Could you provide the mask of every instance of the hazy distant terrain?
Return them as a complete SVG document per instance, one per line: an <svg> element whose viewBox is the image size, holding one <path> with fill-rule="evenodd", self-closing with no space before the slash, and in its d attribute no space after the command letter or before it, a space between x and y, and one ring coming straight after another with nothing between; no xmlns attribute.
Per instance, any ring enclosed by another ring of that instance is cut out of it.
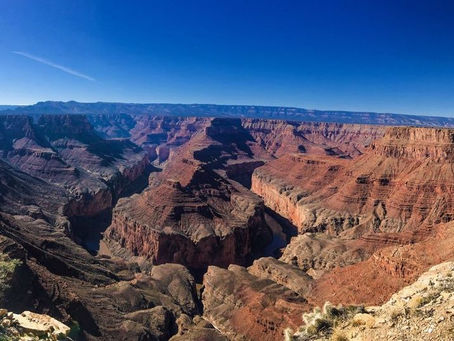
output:
<svg viewBox="0 0 454 341"><path fill-rule="evenodd" d="M9 108L4 106L3 113L14 114L26 114L34 116L45 114L144 114L162 116L173 116L224 117L258 118L316 122L329 122L348 123L394 125L425 126L454 127L454 118L430 116L422 116L386 113L338 111L312 110L290 107L234 105L192 104L173 104L155 103L149 104L115 103L98 102L94 103L65 102L45 101L33 105Z"/></svg>
<svg viewBox="0 0 454 341"><path fill-rule="evenodd" d="M10 110L13 109L17 108L17 106L11 105L0 105L0 111Z"/></svg>

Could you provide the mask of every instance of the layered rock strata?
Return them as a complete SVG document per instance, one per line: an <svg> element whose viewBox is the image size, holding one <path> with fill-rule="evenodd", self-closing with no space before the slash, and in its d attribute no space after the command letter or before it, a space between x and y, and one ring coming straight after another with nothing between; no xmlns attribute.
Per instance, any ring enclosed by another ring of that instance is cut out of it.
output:
<svg viewBox="0 0 454 341"><path fill-rule="evenodd" d="M243 264L250 262L255 251L266 245L271 239L271 232L266 225L264 217L264 207L262 201L243 187L231 182L219 173L231 159L251 159L252 155L248 147L249 135L241 126L239 120L213 120L207 128L195 136L178 151L163 171L150 179L150 186L144 193L120 201L114 211L112 224L105 234L105 241L110 244L118 244L135 256L143 256L155 263L177 262L197 269L201 269L213 264L225 267L232 263Z"/></svg>
<svg viewBox="0 0 454 341"><path fill-rule="evenodd" d="M243 119L242 124L250 133L258 144L276 157L280 157L289 153L301 153L315 155L326 155L350 158L361 155L364 151L374 140L383 136L386 128L382 126L372 126L334 123L298 122L281 121L275 120Z"/></svg>
<svg viewBox="0 0 454 341"><path fill-rule="evenodd" d="M264 198L266 204L293 222L302 231L328 231L333 234L345 233L358 236L370 232L396 232L419 229L421 225L431 225L452 220L454 208L452 197L454 188L451 151L453 147L453 131L446 129L412 128L389 128L384 138L374 142L366 153L353 161L325 158L319 158L288 155L259 168L253 173L252 190Z"/></svg>
<svg viewBox="0 0 454 341"><path fill-rule="evenodd" d="M311 293L307 296L311 303L321 305L327 300L337 303L381 303L403 286L408 284L429 267L452 257L452 248L448 246L454 210L452 197L454 186L451 154L454 143L453 130L445 129L413 128L388 128L384 137L373 142L364 154L351 161L334 157L289 154L256 169L252 179L252 190L264 198L265 204L293 222L300 232L283 251L281 261L297 266L314 278Z"/></svg>

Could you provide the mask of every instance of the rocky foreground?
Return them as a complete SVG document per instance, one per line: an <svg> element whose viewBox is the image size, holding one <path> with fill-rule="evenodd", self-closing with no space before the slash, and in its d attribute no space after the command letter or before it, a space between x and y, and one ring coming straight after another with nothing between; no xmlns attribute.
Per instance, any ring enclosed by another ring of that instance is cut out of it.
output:
<svg viewBox="0 0 454 341"><path fill-rule="evenodd" d="M307 313L303 317L307 323L297 332L286 330L286 340L345 340L360 341L384 339L389 340L453 340L454 333L454 262L446 262L433 267L418 278L415 282L396 293L384 304L380 306L360 307L336 307L327 302L322 309L315 309L313 313Z"/></svg>
<svg viewBox="0 0 454 341"><path fill-rule="evenodd" d="M71 329L67 326L48 315L38 314L27 311L20 314L16 314L9 312L4 309L0 309L0 324L2 328L0 332L0 338L13 341L26 340L34 341L35 340L47 340L51 341L62 340L70 340Z"/></svg>

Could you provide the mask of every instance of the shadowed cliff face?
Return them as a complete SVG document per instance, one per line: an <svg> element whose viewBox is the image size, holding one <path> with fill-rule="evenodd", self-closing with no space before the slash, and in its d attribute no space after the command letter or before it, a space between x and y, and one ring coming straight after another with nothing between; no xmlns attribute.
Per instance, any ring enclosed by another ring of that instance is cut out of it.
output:
<svg viewBox="0 0 454 341"><path fill-rule="evenodd" d="M329 300L335 303L380 304L432 265L454 257L452 249L453 187L453 133L450 129L396 128L342 124L284 122L275 120L174 117L117 114L85 116L73 115L41 115L36 122L24 116L0 118L0 252L20 260L21 264L11 281L12 289L0 299L2 305L17 312L28 310L46 313L68 324L77 321L85 338L91 340L158 340L210 339L279 340L285 328L301 326L301 313ZM93 241L93 231L100 249L90 253L84 248ZM271 254L281 258L260 257ZM150 168L149 159L156 168Z"/></svg>

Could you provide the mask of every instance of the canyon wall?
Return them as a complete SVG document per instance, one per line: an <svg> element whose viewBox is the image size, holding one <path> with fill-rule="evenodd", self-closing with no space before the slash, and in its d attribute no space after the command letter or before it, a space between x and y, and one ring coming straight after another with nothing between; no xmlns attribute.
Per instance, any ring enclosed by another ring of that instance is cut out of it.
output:
<svg viewBox="0 0 454 341"><path fill-rule="evenodd" d="M394 127L387 129L383 137L372 142L362 155L350 160L330 156L287 154L256 169L253 174L251 190L262 197L266 205L291 221L299 231L299 235L293 238L284 250L280 261L296 266L314 278L312 291L306 296L311 303L321 305L328 300L334 303L361 303L378 304L389 298L392 293L413 280L430 266L451 258L453 250L449 245L454 209L453 203L454 175L452 165L453 131L446 129Z"/></svg>
<svg viewBox="0 0 454 341"><path fill-rule="evenodd" d="M452 196L454 188L451 151L453 147L452 130L417 128L389 128L385 136L372 144L365 154L352 161L299 155L287 155L255 170L252 180L252 190L263 197L267 205L289 219L302 231L328 231L335 234L344 232L359 235L369 232L399 232L407 229L411 230L423 225L431 225L452 220L453 203Z"/></svg>
<svg viewBox="0 0 454 341"><path fill-rule="evenodd" d="M279 157L289 153L303 153L313 155L330 155L348 158L355 157L362 154L367 146L369 145L376 139L383 136L385 129L383 126L372 126L334 123L300 122L293 122L273 120L243 119L243 125L250 133L258 144L264 148L274 156Z"/></svg>

